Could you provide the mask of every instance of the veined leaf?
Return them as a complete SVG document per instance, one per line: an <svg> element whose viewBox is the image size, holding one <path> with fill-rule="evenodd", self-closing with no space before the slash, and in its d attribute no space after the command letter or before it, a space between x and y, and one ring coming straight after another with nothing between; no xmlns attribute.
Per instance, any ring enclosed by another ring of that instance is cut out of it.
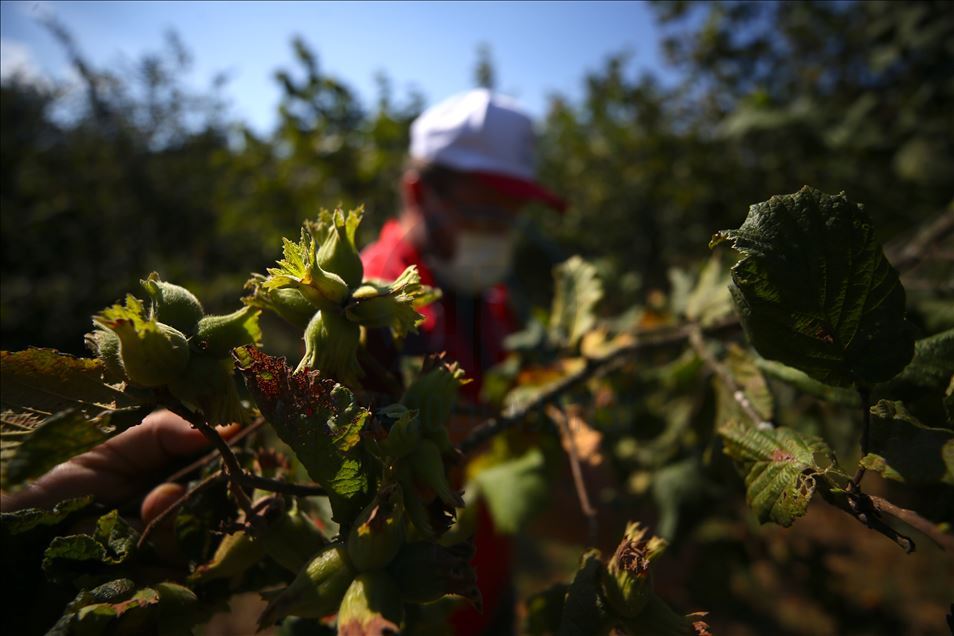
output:
<svg viewBox="0 0 954 636"><path fill-rule="evenodd" d="M554 269L555 293L551 313L549 329L552 338L570 347L575 346L582 336L594 326L596 319L594 311L603 294L603 289L595 267L578 256L573 256Z"/></svg>
<svg viewBox="0 0 954 636"><path fill-rule="evenodd" d="M131 407L122 409L102 412L91 419L74 407L47 417L28 434L20 440L14 439L8 446L7 441L9 434L5 433L2 438L4 442L2 457L2 479L5 488L18 485L29 479L42 475L55 466L95 447L122 431L141 422L151 409L140 407ZM5 411L2 418L7 419L8 415Z"/></svg>
<svg viewBox="0 0 954 636"><path fill-rule="evenodd" d="M600 594L600 578L602 567L599 550L591 550L583 555L580 567L567 591L557 636L588 636L605 632L609 618Z"/></svg>
<svg viewBox="0 0 954 636"><path fill-rule="evenodd" d="M731 291L748 337L762 356L798 368L820 381L837 386L867 385L891 379L907 365L913 354L913 334L904 317L905 295L897 274L878 245L869 219L860 206L849 202L845 195L830 196L806 186L796 194L772 197L769 201L752 206L741 228L717 233L710 246L728 240L743 256L733 267Z"/></svg>
<svg viewBox="0 0 954 636"><path fill-rule="evenodd" d="M17 352L0 351L0 385L2 389L0 400L3 409L21 413L24 409L48 415L71 408L76 408L86 414L92 415L104 411L142 404L138 398L104 382L102 362L95 359L79 358L50 349L33 348Z"/></svg>
<svg viewBox="0 0 954 636"><path fill-rule="evenodd" d="M123 564L135 551L139 533L133 528L119 515L116 509L98 519L95 531L91 536L87 534L55 537L44 553L42 568L48 576L61 579L66 577L71 573L77 573L87 567L89 561L110 565Z"/></svg>
<svg viewBox="0 0 954 636"><path fill-rule="evenodd" d="M516 533L545 505L549 491L545 470L544 454L537 447L528 451L521 457L494 465L477 473L472 480L486 501L496 529L504 533Z"/></svg>
<svg viewBox="0 0 954 636"><path fill-rule="evenodd" d="M771 521L787 527L804 514L816 488L816 479L837 468L833 452L822 439L785 428L763 430L732 420L722 424L718 430L724 440L724 450L735 462L745 481L747 492L747 501L761 522Z"/></svg>
<svg viewBox="0 0 954 636"><path fill-rule="evenodd" d="M769 376L791 385L797 389L808 394L833 403L856 408L860 405L860 398L856 390L840 387L834 387L814 379L802 371L775 361L765 359L760 357L755 359L758 368Z"/></svg>
<svg viewBox="0 0 954 636"><path fill-rule="evenodd" d="M430 287L421 284L419 273L415 265L410 265L394 282L386 283L367 281L355 291L350 302L346 307L345 312L348 319L368 328L389 328L395 338L402 338L412 331L417 332L417 326L425 319L416 309L436 300L441 295Z"/></svg>
<svg viewBox="0 0 954 636"><path fill-rule="evenodd" d="M69 516L91 504L94 499L90 496L61 501L55 505L52 510L28 508L1 514L0 518L5 532L11 535L21 534L39 526L49 526L58 524L63 521Z"/></svg>
<svg viewBox="0 0 954 636"><path fill-rule="evenodd" d="M165 582L137 590L134 582L129 579L118 579L89 590L82 590L66 608L65 613L47 636L66 636L70 634L127 634L148 632L166 636L190 634L193 626L200 618L198 599L192 591L177 583Z"/></svg>
<svg viewBox="0 0 954 636"><path fill-rule="evenodd" d="M29 349L21 352L0 352L0 474L4 488L9 488L42 474L54 466L92 448L132 425L137 425L152 407L141 402L140 398L105 382L102 360L78 358L47 349Z"/></svg>
<svg viewBox="0 0 954 636"><path fill-rule="evenodd" d="M940 481L954 486L954 432L941 428L933 428L925 425L907 411L901 402L882 400L870 408L874 417L870 425L869 453L860 461L865 468L880 473L886 478L910 484L928 484Z"/></svg>
<svg viewBox="0 0 954 636"><path fill-rule="evenodd" d="M954 328L920 340L915 343L913 359L909 365L889 383L887 390L896 386L912 385L939 392L943 391L949 383L954 372Z"/></svg>
<svg viewBox="0 0 954 636"><path fill-rule="evenodd" d="M370 412L357 404L350 390L314 372L305 371L293 373L284 359L270 356L253 347L247 346L235 350L236 365L262 413L284 442L292 448L312 479L320 484L329 494L336 522L347 523L362 509L368 494L368 478L360 435Z"/></svg>
<svg viewBox="0 0 954 636"><path fill-rule="evenodd" d="M765 421L770 422L773 416L774 400L765 380L752 355L733 343L729 346L724 366L730 373L743 394L741 398L748 401L755 412ZM717 376L713 381L717 389L717 422L721 423L733 420L745 420L748 416L742 410L736 395L735 397Z"/></svg>
<svg viewBox="0 0 954 636"><path fill-rule="evenodd" d="M699 323L703 325L707 325L731 313L732 309L732 301L727 287L729 280L728 272L723 268L719 255L713 255L702 268L695 286L686 298L685 314L688 319Z"/></svg>

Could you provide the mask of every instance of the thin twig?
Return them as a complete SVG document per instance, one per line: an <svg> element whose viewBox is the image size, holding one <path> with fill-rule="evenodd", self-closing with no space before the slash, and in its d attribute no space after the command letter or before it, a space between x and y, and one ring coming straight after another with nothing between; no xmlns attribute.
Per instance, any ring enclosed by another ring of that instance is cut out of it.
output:
<svg viewBox="0 0 954 636"><path fill-rule="evenodd" d="M718 376L720 380L729 391L733 398L742 410L752 421L757 427L762 429L775 427L773 422L765 420L754 408L751 401L742 388L738 385L730 372L719 362L715 358L705 345L700 328L692 328L689 333L689 341L700 358L709 369Z"/></svg>
<svg viewBox="0 0 954 636"><path fill-rule="evenodd" d="M328 494L320 485L291 483L265 477L247 472L243 472L240 478L243 484L247 487L252 488L296 496L320 496Z"/></svg>
<svg viewBox="0 0 954 636"><path fill-rule="evenodd" d="M848 486L843 499L825 499L830 503L850 514L867 527L885 536L909 553L915 551L915 543L911 538L896 531L881 519L879 513L886 512L926 534L940 546L950 545L951 539L942 533L930 522L913 511L902 509L885 500L864 494L860 489L860 480L865 471L861 467ZM726 368L714 358L705 346L700 330L690 331L690 341L705 365L716 374L732 393L734 398L746 414L757 427L764 427L772 424L766 421L751 407L751 402ZM870 394L867 390L860 390L859 395L866 415L861 439L863 454L868 453L870 413L869 407ZM896 510L900 514L893 514L892 509ZM948 538L939 540L940 535Z"/></svg>
<svg viewBox="0 0 954 636"><path fill-rule="evenodd" d="M880 497L867 495L873 506L877 511L891 516L907 524L922 533L943 549L954 553L954 536L944 532L934 523L911 510L900 507Z"/></svg>
<svg viewBox="0 0 954 636"><path fill-rule="evenodd" d="M863 458L868 454L870 433L870 389L863 387L859 387L858 392L860 399L863 418L863 427L860 444L861 450L861 457ZM853 491L860 491L860 485L866 471L865 466L860 462L849 488Z"/></svg>
<svg viewBox="0 0 954 636"><path fill-rule="evenodd" d="M844 492L844 497L828 502L851 515L868 528L881 534L890 539L909 554L915 551L916 545L912 538L900 533L883 521L870 496L857 489L853 489L849 484L849 489Z"/></svg>
<svg viewBox="0 0 954 636"><path fill-rule="evenodd" d="M224 476L221 470L203 479L199 484L190 489L168 507L161 512L146 525L137 543L137 548L141 548L153 532L165 521L175 513L186 503L192 498L203 492L221 480Z"/></svg>
<svg viewBox="0 0 954 636"><path fill-rule="evenodd" d="M568 424L565 412L555 406L551 405L546 408L547 414L557 425L561 433L570 463L571 471L583 515L587 518L590 545L595 546L598 539L598 519L596 509L591 505L581 468L578 452L574 438Z"/></svg>
<svg viewBox="0 0 954 636"><path fill-rule="evenodd" d="M247 522L254 525L258 518L254 512L251 500L245 490L242 477L244 473L230 447L214 428L205 421L205 419L179 404L174 403L167 406L170 410L190 423L209 440L222 457L224 471L230 483L233 496L241 509L245 514Z"/></svg>
<svg viewBox="0 0 954 636"><path fill-rule="evenodd" d="M165 479L166 482L176 482L220 457L218 450L213 450L186 466L180 469ZM263 426L265 422L264 418L258 417L250 424L225 441L231 447L236 445Z"/></svg>
<svg viewBox="0 0 954 636"><path fill-rule="evenodd" d="M600 376L622 365L635 354L647 349L675 344L686 340L695 325L674 328L656 329L634 333L634 342L620 346L601 356L586 359L585 368L566 376L538 394L531 400L508 410L498 417L488 419L476 426L462 442L459 447L464 454L471 452L489 439L521 422L531 413L543 408L576 387L592 378ZM738 326L738 321L733 317L707 327L705 331L715 331Z"/></svg>

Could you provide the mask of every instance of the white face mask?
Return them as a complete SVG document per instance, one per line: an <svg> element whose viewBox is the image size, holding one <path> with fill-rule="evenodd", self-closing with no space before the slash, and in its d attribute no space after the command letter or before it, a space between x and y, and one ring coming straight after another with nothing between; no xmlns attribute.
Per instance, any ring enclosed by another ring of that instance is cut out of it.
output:
<svg viewBox="0 0 954 636"><path fill-rule="evenodd" d="M438 280L438 285L443 284L456 291L469 294L477 294L502 281L511 269L516 234L512 231L502 234L495 234L467 231L461 231L456 234L456 247L453 259L446 261L433 257L428 259L428 263Z"/></svg>

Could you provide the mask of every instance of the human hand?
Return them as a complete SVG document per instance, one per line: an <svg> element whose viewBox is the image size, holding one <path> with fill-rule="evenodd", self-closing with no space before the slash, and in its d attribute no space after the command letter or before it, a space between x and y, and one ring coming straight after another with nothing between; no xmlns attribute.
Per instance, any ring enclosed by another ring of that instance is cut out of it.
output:
<svg viewBox="0 0 954 636"><path fill-rule="evenodd" d="M176 460L191 457L208 447L208 442L202 434L182 418L168 411L152 412L141 424L130 428L93 449L57 466L21 491L3 496L0 500L0 509L5 512L29 507L48 508L65 499L89 495L105 504L119 504L147 488L163 475L163 470ZM184 494L184 487L178 484L160 484L147 495L141 504L141 516L146 524ZM227 438L239 430L237 425L217 429L220 435Z"/></svg>

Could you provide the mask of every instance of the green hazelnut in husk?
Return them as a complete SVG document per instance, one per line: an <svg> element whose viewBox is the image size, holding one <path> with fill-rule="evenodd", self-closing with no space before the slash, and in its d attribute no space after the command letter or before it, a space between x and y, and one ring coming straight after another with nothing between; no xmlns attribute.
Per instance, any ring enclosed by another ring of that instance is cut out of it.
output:
<svg viewBox="0 0 954 636"><path fill-rule="evenodd" d="M270 601L259 620L259 629L263 629L290 615L308 618L320 618L336 613L343 597L356 573L348 559L345 546L341 543L335 543L324 547L302 568L290 585Z"/></svg>
<svg viewBox="0 0 954 636"><path fill-rule="evenodd" d="M355 233L363 215L363 211L359 210L349 211L346 218L342 210L336 210L332 215L332 221L333 225L317 252L317 263L320 268L327 272L333 273L341 277L350 289L356 289L361 285L363 278L363 265L358 251L355 244Z"/></svg>
<svg viewBox="0 0 954 636"><path fill-rule="evenodd" d="M197 298L186 288L160 280L158 273L154 272L140 282L151 298L153 316L158 320L177 329L186 334L192 334L199 321L204 315L203 307Z"/></svg>
<svg viewBox="0 0 954 636"><path fill-rule="evenodd" d="M231 359L213 357L201 352L196 352L191 355L184 371L167 382L171 393L190 410L201 412L210 425L223 425L245 421L248 415L241 404L234 376L234 366Z"/></svg>
<svg viewBox="0 0 954 636"><path fill-rule="evenodd" d="M265 553L264 545L243 531L239 531L224 536L218 546L212 558L208 563L198 566L189 579L194 582L204 582L223 578L227 579L239 575L260 561Z"/></svg>
<svg viewBox="0 0 954 636"><path fill-rule="evenodd" d="M107 381L116 382L122 381L126 378L120 355L120 341L118 335L113 331L96 325L95 330L83 336L88 349L102 361L104 368L105 376Z"/></svg>
<svg viewBox="0 0 954 636"><path fill-rule="evenodd" d="M464 372L456 363L450 364L446 363L441 356L432 356L426 359L422 372L406 390L401 402L410 409L419 410L422 426L425 434L447 426L458 396L459 387L467 381L463 379Z"/></svg>
<svg viewBox="0 0 954 636"><path fill-rule="evenodd" d="M404 601L411 603L426 603L435 601L446 595L456 595L466 599L479 610L482 602L480 593L477 587L477 577L469 562L474 557L474 547L471 541L448 546L430 542L416 542L406 544L387 568L397 584Z"/></svg>
<svg viewBox="0 0 954 636"><path fill-rule="evenodd" d="M259 344L261 340L261 331L258 320L261 311L248 305L230 314L205 316L198 322L195 333L191 340L192 344L200 350L214 357L224 357L235 347L248 344Z"/></svg>
<svg viewBox="0 0 954 636"><path fill-rule="evenodd" d="M349 533L347 540L348 553L354 567L361 572L379 569L387 565L394 557L404 543L405 534L403 492L399 484L393 483L382 486L375 498L356 519Z"/></svg>
<svg viewBox="0 0 954 636"><path fill-rule="evenodd" d="M422 439L415 450L401 461L408 464L415 481L432 489L445 504L460 508L464 507L464 502L459 493L451 488L447 477L442 456L437 446L431 441L427 439Z"/></svg>
<svg viewBox="0 0 954 636"><path fill-rule="evenodd" d="M400 590L388 572L375 571L361 574L351 583L341 603L337 618L338 626L338 633L344 635L389 634L398 632L404 617L404 608Z"/></svg>
<svg viewBox="0 0 954 636"><path fill-rule="evenodd" d="M309 323L304 333L305 353L297 368L296 373L305 369L317 369L326 377L334 378L346 384L355 384L362 371L357 361L357 350L360 339L360 328L336 311L317 311Z"/></svg>
<svg viewBox="0 0 954 636"><path fill-rule="evenodd" d="M149 388L164 386L184 371L189 361L189 347L185 335L175 328L145 316L141 301L129 294L125 306L117 304L104 310L95 316L93 320L100 327L113 331L120 340L119 353L125 374L131 384Z"/></svg>

